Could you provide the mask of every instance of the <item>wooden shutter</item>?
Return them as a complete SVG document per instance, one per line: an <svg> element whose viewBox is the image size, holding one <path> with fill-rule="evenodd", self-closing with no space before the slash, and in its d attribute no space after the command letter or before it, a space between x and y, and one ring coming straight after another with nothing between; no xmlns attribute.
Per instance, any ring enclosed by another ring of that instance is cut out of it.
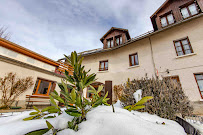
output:
<svg viewBox="0 0 203 135"><path fill-rule="evenodd" d="M53 82L51 89L49 94L52 94L50 93L54 91L56 86L56 82Z"/></svg>
<svg viewBox="0 0 203 135"><path fill-rule="evenodd" d="M110 98L108 101L109 104L112 104L112 81L105 81L105 94L108 90L108 94L107 98Z"/></svg>

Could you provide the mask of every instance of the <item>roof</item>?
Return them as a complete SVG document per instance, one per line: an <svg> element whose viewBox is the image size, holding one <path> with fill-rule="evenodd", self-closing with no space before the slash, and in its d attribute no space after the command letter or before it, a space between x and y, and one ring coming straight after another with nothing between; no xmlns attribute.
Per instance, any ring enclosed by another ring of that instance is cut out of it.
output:
<svg viewBox="0 0 203 135"><path fill-rule="evenodd" d="M94 54L106 52L116 50L114 49L118 49L131 44L131 43L141 40L145 38L151 38L149 37L159 33L167 30L171 28L179 25L183 23L185 23L197 18L202 17L203 17L203 13L201 13L197 15L183 20L173 24L165 27L162 29L155 31L151 30L153 31L149 31L143 34L129 40L123 44L112 48L103 49L101 48L96 49L83 52L79 53L80 54L84 55L82 56L94 55Z"/></svg>
<svg viewBox="0 0 203 135"><path fill-rule="evenodd" d="M13 51L23 54L27 56L43 62L53 66L59 66L59 63L53 60L39 54L23 47L14 43L9 41L2 38L0 38L0 46L4 47Z"/></svg>
<svg viewBox="0 0 203 135"><path fill-rule="evenodd" d="M99 40L103 43L104 38L112 31L115 30L125 31L127 35L127 38L130 39L130 35L129 34L128 29L119 28L113 27Z"/></svg>
<svg viewBox="0 0 203 135"><path fill-rule="evenodd" d="M151 18L159 12L170 0L166 0L155 12L150 18Z"/></svg>

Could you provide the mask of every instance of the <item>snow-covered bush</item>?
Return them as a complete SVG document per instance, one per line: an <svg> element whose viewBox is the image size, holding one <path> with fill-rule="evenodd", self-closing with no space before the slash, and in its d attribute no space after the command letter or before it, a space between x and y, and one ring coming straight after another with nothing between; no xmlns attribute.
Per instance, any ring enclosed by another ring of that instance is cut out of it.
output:
<svg viewBox="0 0 203 135"><path fill-rule="evenodd" d="M155 114L163 118L171 119L174 120L176 116L177 113L179 113L183 116L191 114L193 109L189 102L188 98L184 93L180 85L176 82L170 79L165 79L161 80L158 78L149 78L145 77L147 78L143 78L140 80L131 80L133 81L128 80L122 87L123 87L122 97L121 95L120 99L123 103L123 106L126 106L135 104L136 102L134 98L133 93L137 91L135 90L142 89L143 91L142 96L152 96L154 97L150 102L146 103L146 107L140 111L142 111L147 112L151 114Z"/></svg>

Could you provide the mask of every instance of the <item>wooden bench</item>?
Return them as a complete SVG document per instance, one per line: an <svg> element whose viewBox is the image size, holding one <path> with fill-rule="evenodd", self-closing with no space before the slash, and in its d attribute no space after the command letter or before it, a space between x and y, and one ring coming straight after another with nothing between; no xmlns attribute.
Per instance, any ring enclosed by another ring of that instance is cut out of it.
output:
<svg viewBox="0 0 203 135"><path fill-rule="evenodd" d="M35 95L26 95L26 101L27 103L26 108L27 110L30 106L30 108L35 104L33 103L38 103L34 105L51 105L49 98L49 96Z"/></svg>

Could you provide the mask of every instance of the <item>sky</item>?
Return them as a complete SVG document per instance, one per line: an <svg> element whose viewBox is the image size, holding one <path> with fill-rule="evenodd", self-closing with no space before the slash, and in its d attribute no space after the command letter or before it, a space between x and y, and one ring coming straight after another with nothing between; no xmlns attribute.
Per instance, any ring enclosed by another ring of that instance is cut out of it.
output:
<svg viewBox="0 0 203 135"><path fill-rule="evenodd" d="M84 51L103 47L100 38L112 27L116 27L128 29L131 37L132 38L144 33L153 29L151 22L150 17L166 0L0 0L0 27L6 27L8 32L10 33L10 41L54 60L57 60L63 58L63 54L69 55L73 51L81 52Z"/></svg>

